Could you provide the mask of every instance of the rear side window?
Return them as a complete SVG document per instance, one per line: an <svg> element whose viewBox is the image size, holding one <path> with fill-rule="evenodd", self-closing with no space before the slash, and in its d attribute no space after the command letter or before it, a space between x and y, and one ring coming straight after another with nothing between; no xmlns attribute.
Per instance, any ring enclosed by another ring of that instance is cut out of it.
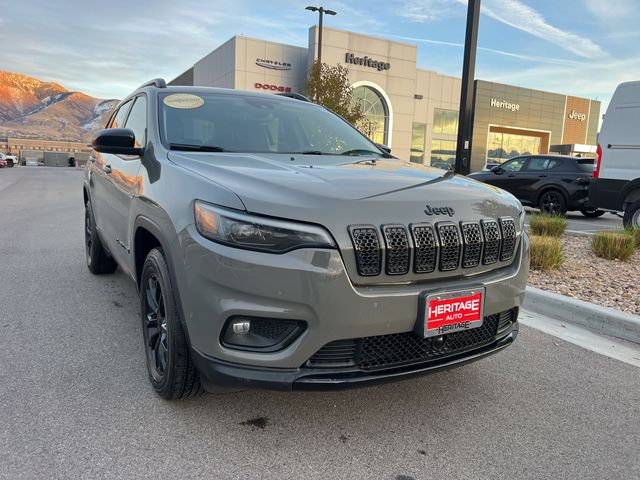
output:
<svg viewBox="0 0 640 480"><path fill-rule="evenodd" d="M542 171L546 169L549 162L549 159L542 157L535 157L530 159L530 161L527 167L528 172L529 171Z"/></svg>
<svg viewBox="0 0 640 480"><path fill-rule="evenodd" d="M557 159L549 159L548 164L547 162L546 168L547 170L551 170L557 168L561 168L561 166L565 163L561 160Z"/></svg>
<svg viewBox="0 0 640 480"><path fill-rule="evenodd" d="M120 107L110 124L109 128L124 128L124 123L127 114L132 102L128 101Z"/></svg>
<svg viewBox="0 0 640 480"><path fill-rule="evenodd" d="M125 127L132 130L135 136L135 148L142 148L146 143L147 112L147 103L146 96L143 95L136 98L135 102L126 121Z"/></svg>

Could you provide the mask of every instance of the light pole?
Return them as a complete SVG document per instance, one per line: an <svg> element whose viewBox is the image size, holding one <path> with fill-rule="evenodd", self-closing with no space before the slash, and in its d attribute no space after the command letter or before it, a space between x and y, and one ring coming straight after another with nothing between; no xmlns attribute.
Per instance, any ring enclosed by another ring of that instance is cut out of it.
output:
<svg viewBox="0 0 640 480"><path fill-rule="evenodd" d="M469 0L468 4L466 33L464 53L462 82L457 141L455 168L456 173L466 175L470 173L470 166L471 144L473 129L473 112L475 65L476 61L477 41L481 0Z"/></svg>
<svg viewBox="0 0 640 480"><path fill-rule="evenodd" d="M319 12L319 23L318 46L318 62L321 69L321 65L322 61L321 59L322 49L322 44L323 22L323 14L331 15L335 15L338 13L332 10L324 9L322 6L318 7L312 6L308 6L304 9L315 12Z"/></svg>

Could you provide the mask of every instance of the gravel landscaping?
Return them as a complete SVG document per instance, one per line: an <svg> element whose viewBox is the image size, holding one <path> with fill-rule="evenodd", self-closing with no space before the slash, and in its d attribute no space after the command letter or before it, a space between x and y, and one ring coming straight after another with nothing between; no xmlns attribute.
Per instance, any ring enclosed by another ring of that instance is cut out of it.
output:
<svg viewBox="0 0 640 480"><path fill-rule="evenodd" d="M626 262L599 258L591 251L590 237L565 235L562 239L565 258L563 266L558 269L543 272L532 269L529 278L528 283L534 287L638 315L640 315L640 250L636 251L632 258Z"/></svg>

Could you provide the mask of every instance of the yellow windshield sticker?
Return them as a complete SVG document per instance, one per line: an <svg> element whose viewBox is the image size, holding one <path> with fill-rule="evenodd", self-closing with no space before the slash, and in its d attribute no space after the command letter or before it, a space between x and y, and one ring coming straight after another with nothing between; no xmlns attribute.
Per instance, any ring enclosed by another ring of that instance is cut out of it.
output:
<svg viewBox="0 0 640 480"><path fill-rule="evenodd" d="M196 95L190 94L172 94L165 97L163 101L165 105L172 108L185 109L193 109L201 107L204 103L204 99Z"/></svg>

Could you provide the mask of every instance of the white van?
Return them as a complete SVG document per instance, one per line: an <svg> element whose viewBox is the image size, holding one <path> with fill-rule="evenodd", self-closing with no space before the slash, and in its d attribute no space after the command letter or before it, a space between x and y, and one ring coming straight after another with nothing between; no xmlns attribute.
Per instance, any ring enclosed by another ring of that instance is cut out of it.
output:
<svg viewBox="0 0 640 480"><path fill-rule="evenodd" d="M592 180L589 186L589 205L599 209L624 212L624 225L640 229L640 81L619 84L614 94L606 112L598 139L595 167Z"/></svg>

